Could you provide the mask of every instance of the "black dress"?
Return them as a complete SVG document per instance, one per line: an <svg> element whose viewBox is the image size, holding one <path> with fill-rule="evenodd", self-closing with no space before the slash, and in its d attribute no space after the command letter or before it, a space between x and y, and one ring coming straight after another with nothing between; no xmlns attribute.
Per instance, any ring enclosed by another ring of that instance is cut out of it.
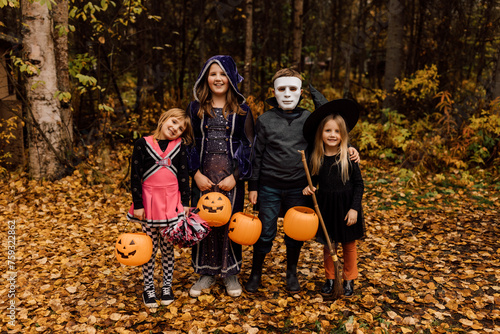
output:
<svg viewBox="0 0 500 334"><path fill-rule="evenodd" d="M360 169L358 163L349 162L349 179L345 185L342 181L339 166L336 161L337 155L335 156L325 156L323 164L320 169L319 175L314 178L318 184L317 201L330 238L330 242L348 242L364 238L365 234L365 230L364 221L361 203L364 189L364 185ZM357 223L347 227L345 217L350 209L355 209L358 213L358 218ZM317 241L323 244L327 244L322 228L320 227L317 234Z"/></svg>

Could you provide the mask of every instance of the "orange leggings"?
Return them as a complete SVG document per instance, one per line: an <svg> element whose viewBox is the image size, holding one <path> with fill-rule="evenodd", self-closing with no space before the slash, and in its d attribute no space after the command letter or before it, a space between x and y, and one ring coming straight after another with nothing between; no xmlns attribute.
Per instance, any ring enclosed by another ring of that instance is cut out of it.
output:
<svg viewBox="0 0 500 334"><path fill-rule="evenodd" d="M344 262L343 269L343 280L353 280L358 277L357 256L356 241L351 241L353 242L342 243L343 257ZM335 279L335 266L330 254L328 246L324 244L324 263L326 278L329 279Z"/></svg>

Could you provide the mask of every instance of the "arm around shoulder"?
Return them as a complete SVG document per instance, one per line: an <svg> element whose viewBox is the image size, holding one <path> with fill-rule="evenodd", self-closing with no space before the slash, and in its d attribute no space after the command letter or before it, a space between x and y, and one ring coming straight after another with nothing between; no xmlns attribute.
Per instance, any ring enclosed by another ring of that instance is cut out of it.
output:
<svg viewBox="0 0 500 334"><path fill-rule="evenodd" d="M348 148L350 160L356 163L359 163L360 161L360 155L358 151L354 147L351 146Z"/></svg>

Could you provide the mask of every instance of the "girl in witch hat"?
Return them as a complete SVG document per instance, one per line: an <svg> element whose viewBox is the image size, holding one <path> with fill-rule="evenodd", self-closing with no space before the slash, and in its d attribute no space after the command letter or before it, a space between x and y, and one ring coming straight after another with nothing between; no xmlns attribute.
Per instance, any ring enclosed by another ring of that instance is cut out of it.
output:
<svg viewBox="0 0 500 334"><path fill-rule="evenodd" d="M318 184L318 188L310 189L308 185L303 191L303 195L310 195L317 190L318 205L324 220L330 239L342 243L344 266L343 265L344 294L347 298L354 294L354 280L358 275L356 241L363 238L365 234L364 222L361 205L364 189L364 184L358 163L350 161L348 152L349 132L357 123L359 116L360 106L354 101L347 99L341 99L329 101L311 85L310 87L316 109L306 121L303 128L304 136L309 143L310 155L309 164L314 184ZM334 263L330 255L325 236L322 229L318 229L317 241L324 245L324 261L326 280L321 292L324 296L332 295L334 287Z"/></svg>

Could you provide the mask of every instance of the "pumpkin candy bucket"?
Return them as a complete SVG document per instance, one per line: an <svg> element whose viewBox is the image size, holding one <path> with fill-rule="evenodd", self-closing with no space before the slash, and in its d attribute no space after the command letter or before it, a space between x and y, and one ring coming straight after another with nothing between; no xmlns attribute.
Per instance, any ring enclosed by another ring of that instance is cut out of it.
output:
<svg viewBox="0 0 500 334"><path fill-rule="evenodd" d="M210 192L201 196L196 207L200 210L198 214L200 218L207 222L208 226L214 227L223 226L230 220L232 211L231 203L227 196L219 192Z"/></svg>
<svg viewBox="0 0 500 334"><path fill-rule="evenodd" d="M228 235L230 239L236 243L243 245L252 245L256 243L259 238L261 234L262 228L262 224L259 218L254 215L242 212L237 212L232 216L229 224Z"/></svg>
<svg viewBox="0 0 500 334"><path fill-rule="evenodd" d="M300 241L305 241L313 238L316 234L318 227L319 220L315 210L308 207L298 206L291 208L286 212L283 223L284 230L285 234L294 239Z"/></svg>
<svg viewBox="0 0 500 334"><path fill-rule="evenodd" d="M138 266L147 263L151 258L153 247L151 238L145 233L139 232L141 233L123 233L118 238L115 245L115 255L118 261L119 262L125 265L134 266Z"/></svg>

